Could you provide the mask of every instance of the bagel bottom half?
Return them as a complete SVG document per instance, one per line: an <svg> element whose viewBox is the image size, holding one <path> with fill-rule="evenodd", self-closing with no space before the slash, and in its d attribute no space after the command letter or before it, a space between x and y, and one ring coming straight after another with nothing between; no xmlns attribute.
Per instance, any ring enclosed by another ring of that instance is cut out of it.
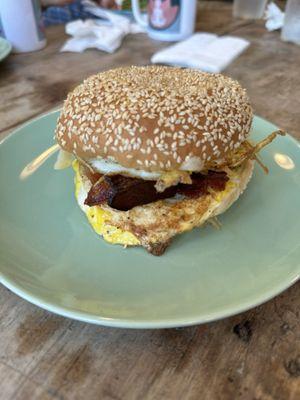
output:
<svg viewBox="0 0 300 400"><path fill-rule="evenodd" d="M88 207L84 203L91 185L90 181L83 174L78 161L74 161L73 166L75 173L75 190L76 198L80 207L87 217L94 230L108 242L125 246L136 246L141 245L153 254L158 255L162 254L174 236L200 226L228 209L238 198L245 189L252 175L254 165L254 161L248 160L239 168L232 172L224 190L220 192L212 192L198 198L183 198L162 200L134 208L128 211L120 211L113 209L107 205Z"/></svg>

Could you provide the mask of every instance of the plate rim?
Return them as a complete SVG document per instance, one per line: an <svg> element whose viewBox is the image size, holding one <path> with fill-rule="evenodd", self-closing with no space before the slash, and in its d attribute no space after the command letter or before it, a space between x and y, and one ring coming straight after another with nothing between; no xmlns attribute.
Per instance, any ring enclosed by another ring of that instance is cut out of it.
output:
<svg viewBox="0 0 300 400"><path fill-rule="evenodd" d="M287 279L284 283L275 286L267 292L259 297L254 301L246 301L235 307L231 307L227 312L221 310L204 314L200 317L190 318L176 318L160 320L142 320L136 321L131 319L123 318L103 317L93 314L81 311L77 311L59 306L53 304L44 300L40 300L40 296L30 294L26 289L22 289L20 285L13 283L0 272L0 283L19 297L40 308L57 315L78 321L107 327L133 329L159 329L178 328L199 325L216 321L240 314L263 304L274 298L295 284L300 280L300 273L291 279Z"/></svg>
<svg viewBox="0 0 300 400"><path fill-rule="evenodd" d="M12 46L10 42L6 39L2 37L0 37L0 41L4 42L6 45L6 49L4 49L3 53L0 53L0 62L6 58L11 52L12 50Z"/></svg>
<svg viewBox="0 0 300 400"><path fill-rule="evenodd" d="M51 302L46 301L40 296L34 295L15 282L0 271L0 283L19 297L38 307L57 315L79 321L102 326L118 328L135 329L161 329L192 326L220 320L242 313L265 303L275 297L295 284L300 280L300 270L266 291L254 300L249 299L239 303L235 306L228 306L212 312L203 313L198 317L176 318L152 319L138 320L123 318L105 317L83 311L75 310L70 307L63 307ZM0 142L0 146L22 131L25 127L43 118L59 112L61 108L55 108L47 112L38 115L30 119L6 135ZM255 114L256 118L271 125L277 130L277 126L265 119ZM300 143L297 139L288 134L289 140L299 147Z"/></svg>

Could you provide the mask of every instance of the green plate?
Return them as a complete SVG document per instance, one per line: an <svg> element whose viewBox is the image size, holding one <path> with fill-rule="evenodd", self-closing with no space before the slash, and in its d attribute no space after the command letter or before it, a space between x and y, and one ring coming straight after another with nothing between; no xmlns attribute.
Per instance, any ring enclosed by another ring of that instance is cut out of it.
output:
<svg viewBox="0 0 300 400"><path fill-rule="evenodd" d="M0 61L1 61L7 57L10 52L11 52L12 48L11 43L4 39L5 38L0 37Z"/></svg>
<svg viewBox="0 0 300 400"><path fill-rule="evenodd" d="M58 113L54 112L25 124L0 145L0 280L4 285L23 298L45 309L71 318L104 325L135 328L155 328L183 326L211 321L244 311L273 297L297 281L300 274L300 220L299 216L300 194L300 145L290 137L280 137L260 154L271 171L267 177L258 166L246 192L220 219L223 227L220 231L208 226L177 237L163 256L154 257L141 248L124 249L118 246L109 245L95 234L74 199L73 174L71 169L57 172L53 170L53 159L49 159L44 166L29 179L21 182L18 177L20 172L27 163L53 143L53 133ZM253 139L260 139L275 129L274 125L256 117L253 126Z"/></svg>

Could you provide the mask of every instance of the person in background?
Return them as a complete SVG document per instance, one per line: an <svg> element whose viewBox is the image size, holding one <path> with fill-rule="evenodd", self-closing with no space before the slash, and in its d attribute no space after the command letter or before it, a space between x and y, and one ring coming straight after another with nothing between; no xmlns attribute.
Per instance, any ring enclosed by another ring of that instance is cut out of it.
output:
<svg viewBox="0 0 300 400"><path fill-rule="evenodd" d="M41 2L43 13L43 21L45 26L60 24L64 24L73 20L89 18L94 18L90 13L85 12L81 0L41 0ZM95 2L100 6L107 8L114 9L119 9L119 5L120 1L116 0L96 0Z"/></svg>

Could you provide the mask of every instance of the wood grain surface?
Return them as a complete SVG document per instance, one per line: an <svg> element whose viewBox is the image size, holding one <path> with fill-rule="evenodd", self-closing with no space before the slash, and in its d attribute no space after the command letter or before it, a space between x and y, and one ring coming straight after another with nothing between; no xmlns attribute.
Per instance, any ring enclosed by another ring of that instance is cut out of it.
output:
<svg viewBox="0 0 300 400"><path fill-rule="evenodd" d="M260 400L295 400L300 398L300 285L296 284L280 296L257 308L232 318L200 326L179 329L139 331L104 328L73 321L53 315L25 302L4 288L0 286L0 400L55 399L59 400L76 399L102 399L106 400L157 399L229 400L233 399ZM58 53L66 37L61 26L47 29L48 46L41 51L29 54L13 55L0 64L0 139L20 123L60 105L69 90L89 74L116 66L133 64L146 65L154 51L167 45L149 39L143 34L127 37L119 50L113 56L92 49L82 54ZM212 1L201 1L198 14L198 30L241 36L251 41L249 49L224 72L237 79L247 88L257 114L270 120L300 139L300 47L280 41L279 32L267 33L261 21L256 22L231 19L231 4Z"/></svg>

